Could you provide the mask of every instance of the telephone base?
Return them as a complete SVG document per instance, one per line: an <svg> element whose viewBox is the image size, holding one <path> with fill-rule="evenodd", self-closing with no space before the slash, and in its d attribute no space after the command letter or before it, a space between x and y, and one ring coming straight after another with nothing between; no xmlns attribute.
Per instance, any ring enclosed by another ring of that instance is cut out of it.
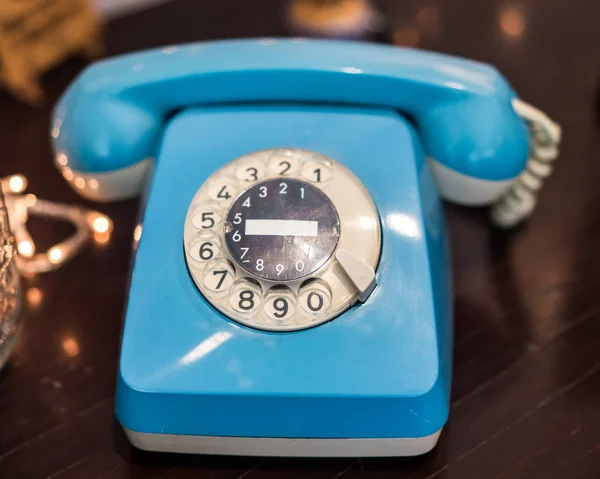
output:
<svg viewBox="0 0 600 479"><path fill-rule="evenodd" d="M149 451L194 454L275 457L405 457L425 454L434 448L440 436L441 429L428 436L412 438L294 438L270 437L246 437L206 436L144 433L124 428L125 433L131 444L140 449Z"/></svg>
<svg viewBox="0 0 600 479"><path fill-rule="evenodd" d="M172 118L164 133L144 211L143 231L137 247L123 334L116 398L116 416L134 445L143 449L214 454L297 456L399 456L423 454L433 447L448 417L452 358L452 308L446 241L441 205L423 151L410 123L394 111L350 108L342 106L237 105L228 107L188 109ZM365 303L351 307L333 320L301 331L278 333L244 326L216 310L198 290L186 265L182 236L187 210L200 184L224 164L247 153L289 147L314 151L340 162L359 178L377 206L383 236L376 288Z"/></svg>

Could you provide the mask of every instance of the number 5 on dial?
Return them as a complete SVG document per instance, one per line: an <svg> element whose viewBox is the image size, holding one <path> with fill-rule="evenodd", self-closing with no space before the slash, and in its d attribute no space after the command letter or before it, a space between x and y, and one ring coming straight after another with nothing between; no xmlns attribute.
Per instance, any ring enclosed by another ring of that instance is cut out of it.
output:
<svg viewBox="0 0 600 479"><path fill-rule="evenodd" d="M213 229L217 223L219 223L221 219L220 215L216 212L212 210L200 210L192 216L192 225L197 229L204 230L209 229Z"/></svg>

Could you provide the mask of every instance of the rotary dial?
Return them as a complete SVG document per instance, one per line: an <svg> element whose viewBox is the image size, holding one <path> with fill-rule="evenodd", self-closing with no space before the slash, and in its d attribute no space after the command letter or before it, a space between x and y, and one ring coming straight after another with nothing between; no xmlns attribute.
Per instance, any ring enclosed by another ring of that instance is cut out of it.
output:
<svg viewBox="0 0 600 479"><path fill-rule="evenodd" d="M306 150L275 149L256 152L234 160L216 172L200 187L189 208L184 231L184 248L190 273L201 294L222 313L238 322L254 328L277 331L289 331L308 328L332 319L359 300L364 301L375 285L375 273L381 249L381 228L375 206L366 189L352 173L334 160Z"/></svg>

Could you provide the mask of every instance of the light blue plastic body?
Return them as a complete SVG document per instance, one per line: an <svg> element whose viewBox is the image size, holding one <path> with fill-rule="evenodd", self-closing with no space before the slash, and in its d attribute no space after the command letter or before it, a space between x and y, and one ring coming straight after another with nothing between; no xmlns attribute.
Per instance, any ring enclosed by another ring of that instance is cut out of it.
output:
<svg viewBox="0 0 600 479"><path fill-rule="evenodd" d="M499 182L517 177L527 163L528 130L511 106L516 94L494 68L471 61L395 47L348 42L308 40L242 40L195 44L133 54L94 64L76 80L56 106L51 132L58 162L76 173L115 172L155 156L154 175L146 190L143 235L135 258L123 336L116 405L118 420L127 428L136 432L214 436L342 438L409 438L428 436L440 430L448 418L452 341L451 298L444 228L439 199L424 155L468 177ZM218 313L198 292L186 268L182 243L184 219L193 195L210 175L228 161L256 150L282 147L306 148L334 158L355 173L368 188L381 216L383 245L377 273L378 286L366 302L319 327L292 333L271 333L243 327Z"/></svg>
<svg viewBox="0 0 600 479"><path fill-rule="evenodd" d="M384 438L423 437L437 432L447 421L450 385L452 339L451 296L445 235L440 202L419 140L409 122L393 111L336 106L269 105L185 109L167 123L145 211L143 233L136 255L123 334L116 407L117 417L123 426L137 432L221 436L343 438ZM377 273L378 286L365 303L318 327L293 333L264 332L241 326L216 311L199 293L187 271L182 243L184 222L188 207L199 186L219 167L234 158L256 150L280 147L305 148L334 158L356 174L370 192L381 218L383 246Z"/></svg>
<svg viewBox="0 0 600 479"><path fill-rule="evenodd" d="M114 171L154 156L167 117L180 109L195 106L226 103L302 102L350 104L401 111L414 122L427 154L448 167L467 176L489 180L504 180L516 177L524 169L528 151L528 133L525 125L517 116L511 104L515 94L500 74L492 67L472 61L436 54L395 47L353 42L279 39L275 40L244 40L201 43L133 54L97 63L86 70L74 83L61 100L55 111L53 127L57 133L54 143L56 153L67 155L71 170L84 173Z"/></svg>

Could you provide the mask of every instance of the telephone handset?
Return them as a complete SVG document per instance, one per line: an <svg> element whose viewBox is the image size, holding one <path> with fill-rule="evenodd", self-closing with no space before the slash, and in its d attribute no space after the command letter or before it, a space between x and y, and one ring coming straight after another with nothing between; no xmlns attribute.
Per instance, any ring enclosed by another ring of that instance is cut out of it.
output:
<svg viewBox="0 0 600 479"><path fill-rule="evenodd" d="M59 169L77 192L94 200L116 200L144 192L143 233L136 252L123 335L117 397L117 415L131 442L148 450L226 454L323 456L415 455L434 447L448 415L452 345L451 298L440 196L464 204L494 204L493 220L502 227L517 223L533 210L536 192L557 153L560 129L539 111L521 102L496 70L488 66L442 55L353 42L263 39L202 43L134 54L98 63L85 71L68 90L56 108L51 132Z"/></svg>
<svg viewBox="0 0 600 479"><path fill-rule="evenodd" d="M501 224L516 224L533 209L531 194L549 171L548 162L556 157L561 130L540 112L522 103L495 68L479 63L438 54L378 45L333 41L264 39L256 41L241 40L194 44L128 55L93 65L71 87L55 110L53 132L57 163L80 194L95 200L112 200L134 196L141 190L150 158L154 156L165 121L174 112L189 105L202 105L259 102L323 102L388 108L400 111L414 122L435 174L441 195L450 201L470 205L489 204L501 198L525 169L531 144L526 124L519 115L541 127L536 130L542 138L542 152L513 197L528 204L507 221L497 220ZM513 199L503 209L520 209Z"/></svg>

